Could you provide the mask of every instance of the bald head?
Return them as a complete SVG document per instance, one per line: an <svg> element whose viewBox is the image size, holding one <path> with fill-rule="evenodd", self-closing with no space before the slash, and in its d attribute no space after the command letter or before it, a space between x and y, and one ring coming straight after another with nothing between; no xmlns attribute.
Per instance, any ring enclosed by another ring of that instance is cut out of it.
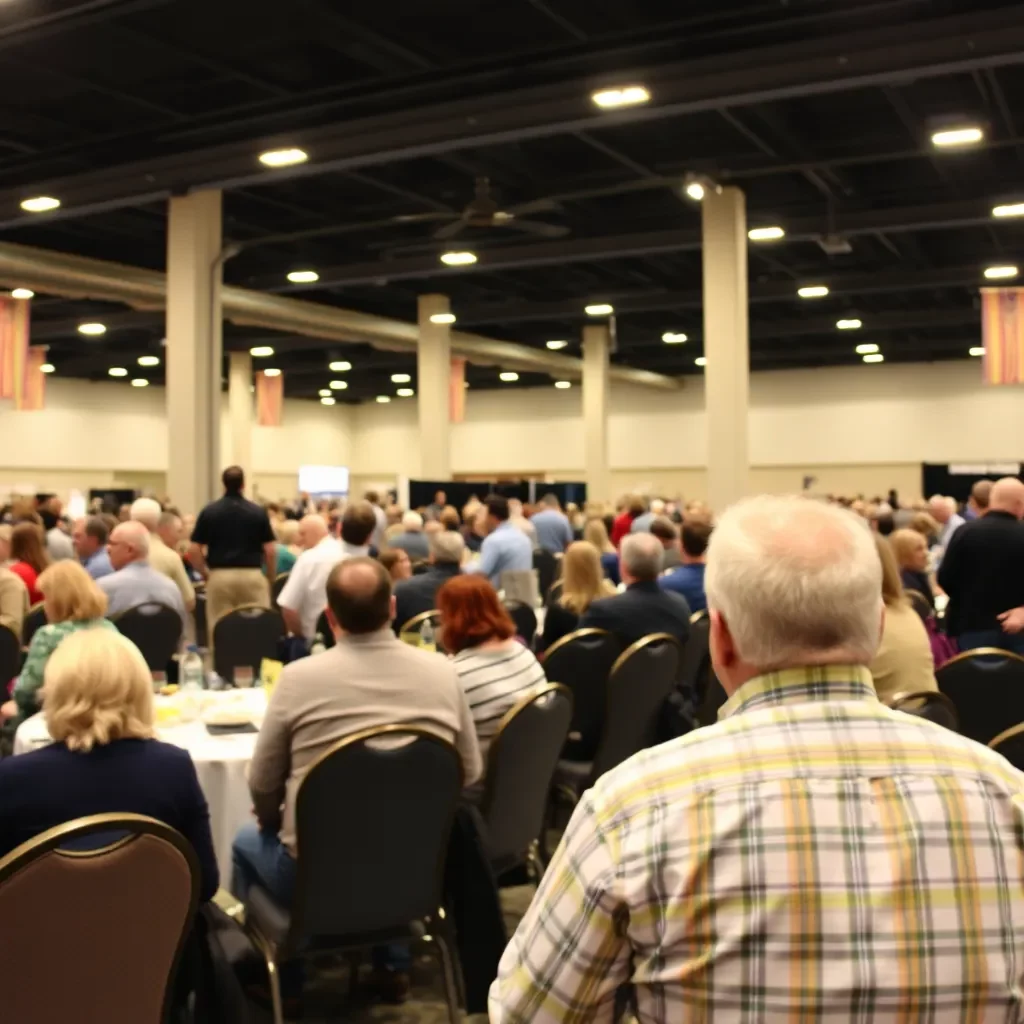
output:
<svg viewBox="0 0 1024 1024"><path fill-rule="evenodd" d="M929 500L928 511L941 526L948 522L956 510L956 503L954 499L939 495L935 495Z"/></svg>
<svg viewBox="0 0 1024 1024"><path fill-rule="evenodd" d="M149 531L141 522L129 521L120 524L111 532L108 548L109 556L113 569L118 570L133 562L147 560L149 553Z"/></svg>
<svg viewBox="0 0 1024 1024"><path fill-rule="evenodd" d="M990 499L990 510L1010 513L1018 519L1024 518L1024 483L1014 477L1006 477L996 482L993 486Z"/></svg>
<svg viewBox="0 0 1024 1024"><path fill-rule="evenodd" d="M389 626L394 611L389 574L377 560L365 557L344 559L332 569L326 587L328 608L336 626L342 633L359 635L377 631Z"/></svg>
<svg viewBox="0 0 1024 1024"><path fill-rule="evenodd" d="M298 537L298 543L304 550L308 550L316 546L328 533L327 521L321 515L311 514L302 518L299 524Z"/></svg>

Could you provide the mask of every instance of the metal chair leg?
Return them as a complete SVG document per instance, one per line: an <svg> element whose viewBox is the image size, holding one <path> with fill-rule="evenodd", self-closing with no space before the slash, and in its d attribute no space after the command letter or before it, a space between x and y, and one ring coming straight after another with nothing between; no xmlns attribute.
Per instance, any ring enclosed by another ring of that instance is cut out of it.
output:
<svg viewBox="0 0 1024 1024"><path fill-rule="evenodd" d="M434 943L442 968L444 986L450 1024L460 1024L462 1017L460 1009L460 987L455 980L460 973L453 949L449 945L448 936L444 933L448 930L443 925L434 933Z"/></svg>
<svg viewBox="0 0 1024 1024"><path fill-rule="evenodd" d="M275 951L269 942L258 932L251 927L248 932L254 943L263 955L266 963L271 996L274 1024L285 1024L285 1020L280 985L279 969L276 959Z"/></svg>

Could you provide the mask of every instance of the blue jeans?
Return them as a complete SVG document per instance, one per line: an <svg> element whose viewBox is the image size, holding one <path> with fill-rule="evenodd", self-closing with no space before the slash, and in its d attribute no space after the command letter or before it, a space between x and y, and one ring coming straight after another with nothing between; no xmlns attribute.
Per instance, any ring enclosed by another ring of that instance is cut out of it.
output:
<svg viewBox="0 0 1024 1024"><path fill-rule="evenodd" d="M957 638L958 645L961 652L983 647L994 647L1009 651L1024 656L1024 633L1018 634L1008 634L999 629L972 631L960 634Z"/></svg>

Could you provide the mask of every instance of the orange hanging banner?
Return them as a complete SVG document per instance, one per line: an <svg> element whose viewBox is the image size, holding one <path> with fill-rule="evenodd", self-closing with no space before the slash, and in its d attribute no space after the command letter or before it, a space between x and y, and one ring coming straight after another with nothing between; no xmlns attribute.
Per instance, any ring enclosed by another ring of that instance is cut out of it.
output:
<svg viewBox="0 0 1024 1024"><path fill-rule="evenodd" d="M24 378L24 385L20 399L16 398L16 408L25 411L39 411L44 408L46 375L42 371L42 367L46 361L47 348L43 346L36 346L28 349Z"/></svg>
<svg viewBox="0 0 1024 1024"><path fill-rule="evenodd" d="M985 352L983 360L983 379L986 384L1001 385L1024 383L1024 289L1016 288L982 289L982 333Z"/></svg>
<svg viewBox="0 0 1024 1024"><path fill-rule="evenodd" d="M450 360L449 403L449 419L451 423L463 423L465 414L465 375L466 359L457 357Z"/></svg>
<svg viewBox="0 0 1024 1024"><path fill-rule="evenodd" d="M281 426L283 401L283 372L269 377L265 372L261 371L255 374L255 384L258 425L276 427Z"/></svg>
<svg viewBox="0 0 1024 1024"><path fill-rule="evenodd" d="M3 298L0 302L0 398L15 399L15 408L20 408L24 389L29 342L29 305L28 301Z"/></svg>

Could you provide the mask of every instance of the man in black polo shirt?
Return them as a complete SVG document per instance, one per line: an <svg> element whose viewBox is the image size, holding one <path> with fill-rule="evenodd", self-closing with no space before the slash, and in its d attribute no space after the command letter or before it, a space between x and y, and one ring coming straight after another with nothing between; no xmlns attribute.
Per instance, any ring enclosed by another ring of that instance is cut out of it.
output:
<svg viewBox="0 0 1024 1024"><path fill-rule="evenodd" d="M244 473L239 466L231 466L222 473L225 496L203 508L193 529L189 554L191 563L207 580L207 619L211 630L218 619L236 608L253 604L270 608L269 579L273 579L276 569L275 537L266 511L243 497ZM266 576L260 566L265 558Z"/></svg>

